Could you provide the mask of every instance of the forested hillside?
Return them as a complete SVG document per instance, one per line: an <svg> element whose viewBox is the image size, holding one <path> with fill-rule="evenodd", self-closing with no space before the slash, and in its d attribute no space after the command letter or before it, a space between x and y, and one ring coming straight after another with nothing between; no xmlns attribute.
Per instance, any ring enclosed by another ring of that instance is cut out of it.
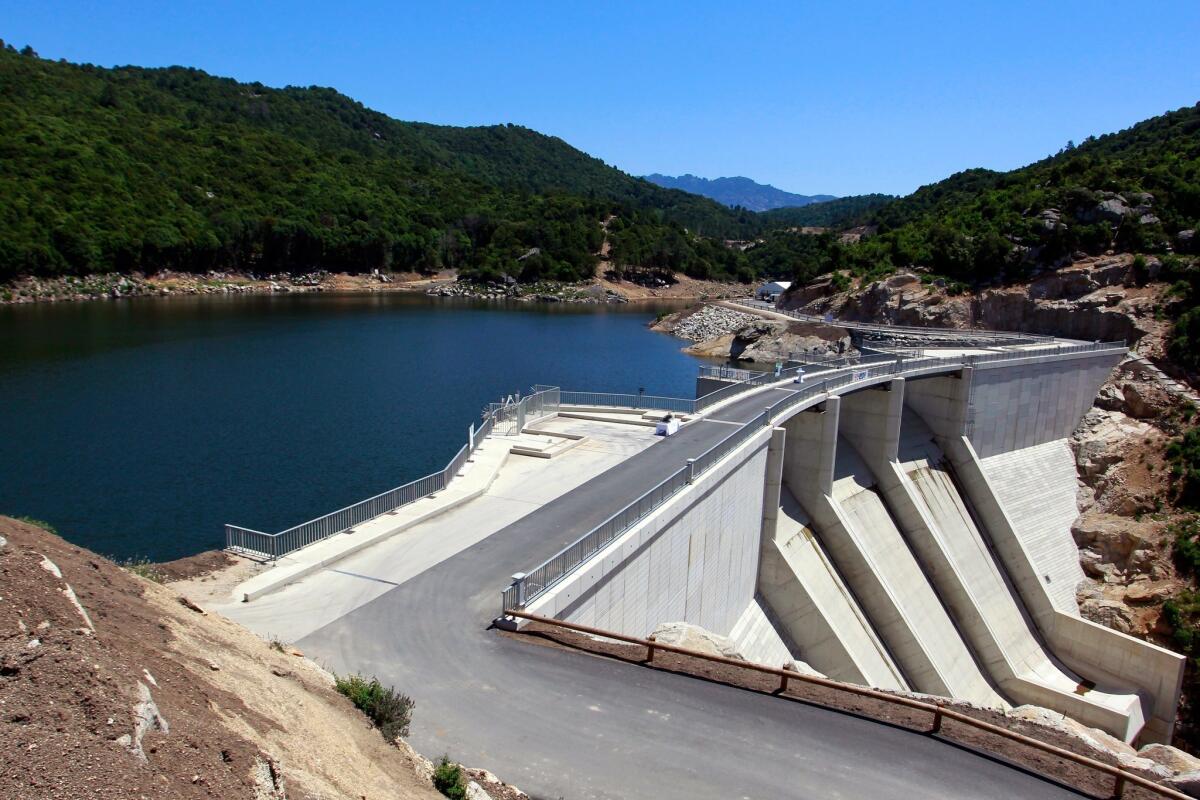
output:
<svg viewBox="0 0 1200 800"><path fill-rule="evenodd" d="M1090 138L1077 146L1070 144L1054 156L1005 174L981 169L967 170L885 205L858 221L877 226L875 234L852 246L829 249L824 266L845 266L882 272L898 267L924 266L941 275L968 283L1017 278L1034 265L1051 264L1078 251L1094 254L1109 249L1145 253L1192 250L1195 243L1188 232L1200 223L1200 106L1191 106L1147 120L1119 133ZM800 278L808 276L815 264L799 267Z"/></svg>
<svg viewBox="0 0 1200 800"><path fill-rule="evenodd" d="M525 280L590 278L602 237L599 222L615 214L661 259L700 277L732 277L696 249L697 235L740 238L758 230L760 223L750 212L734 212L704 198L660 188L618 171L556 139L516 126L457 128L396 121L325 87L276 89L214 77L193 69L102 68L50 61L0 46L0 218L0 281L17 275L128 271L236 269L256 272L384 269L428 271L448 267L485 279L511 273Z"/></svg>
<svg viewBox="0 0 1200 800"><path fill-rule="evenodd" d="M871 213L897 199L893 196L882 194L870 194L843 197L798 207L792 207L773 209L762 214L764 224L768 227L827 227L846 228L866 221Z"/></svg>

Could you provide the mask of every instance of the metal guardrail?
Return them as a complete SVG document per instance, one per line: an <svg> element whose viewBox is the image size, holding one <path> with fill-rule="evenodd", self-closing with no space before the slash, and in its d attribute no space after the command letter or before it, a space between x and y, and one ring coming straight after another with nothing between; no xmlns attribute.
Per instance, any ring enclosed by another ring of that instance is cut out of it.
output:
<svg viewBox="0 0 1200 800"><path fill-rule="evenodd" d="M699 368L699 377L735 381L745 381L755 376L759 371L724 366L702 365Z"/></svg>
<svg viewBox="0 0 1200 800"><path fill-rule="evenodd" d="M941 700L931 702L889 693L868 687L694 650L656 641L652 638L640 638L602 629L524 612L511 607L506 613L510 616L582 633L590 637L599 637L646 648L645 664L653 663L656 651L667 652L778 677L780 683L773 694L783 695L792 680L930 713L930 735L940 734L944 720L951 720L1043 752L1055 757L1091 768L1114 778L1112 798L1121 798L1128 783L1173 800L1188 800L1191 796L1127 770L1010 730L947 707ZM975 745L974 749L987 753L984 748Z"/></svg>
<svg viewBox="0 0 1200 800"><path fill-rule="evenodd" d="M473 424L468 432L468 440L443 469L346 507L277 533L268 533L231 524L225 524L226 549L253 557L275 559L345 531L445 489L465 465L471 454L493 430L499 417L510 414L522 427L526 418L535 418L557 412L559 405L559 391L557 387L538 386L533 393L516 402L502 406L503 412L490 412L477 429Z"/></svg>
<svg viewBox="0 0 1200 800"><path fill-rule="evenodd" d="M659 396L586 392L562 392L556 387L535 385L533 393L513 403L494 404L478 429L471 427L468 440L443 470L275 534L230 524L225 525L226 549L252 556L275 559L381 516L446 488L465 464L480 442L494 432L519 433L527 420L558 413L563 405L589 405L696 413L751 390L818 371L836 373L811 377L809 384L780 401L680 470L692 480L752 435L758 424L766 424L783 412L818 395L849 384L886 375L945 369L950 371L966 365L1041 356L1124 348L1124 342L1065 345L1041 349L967 356L956 360L927 357L908 358L901 354L880 354L842 357L771 372L758 373L695 400ZM582 561L577 561L568 570L548 570L535 592L541 593ZM573 545L565 550L584 560L593 553L586 544L576 551ZM593 541L605 544L618 534L609 531ZM609 521L622 519L627 507ZM672 484L672 476L659 485Z"/></svg>
<svg viewBox="0 0 1200 800"><path fill-rule="evenodd" d="M506 602L523 605L555 584L613 541L618 535L662 505L691 480L691 469L689 464L677 470L657 485L580 538L545 561L507 589ZM524 596L527 589L534 589L531 597Z"/></svg>
<svg viewBox="0 0 1200 800"><path fill-rule="evenodd" d="M629 394L594 392L562 391L560 404L576 406L598 406L650 410L660 410L684 413L695 413L697 400L692 399L636 394Z"/></svg>
<svg viewBox="0 0 1200 800"><path fill-rule="evenodd" d="M579 567L622 533L710 468L781 414L845 386L893 375L915 375L943 371L950 372L982 362L1024 359L1030 357L1110 350L1125 351L1125 343L1097 343L1066 345L1030 351L1019 351L955 358L887 356L884 360L873 359L871 363L850 364L831 374L813 378L792 394L778 401L695 459L689 459L682 470L678 470L653 489L588 533L527 573L517 573L512 584L502 590L502 610L524 607ZM780 381L773 373L766 373L739 384L733 384L696 401L699 410L704 401L728 390L739 389L738 393ZM672 487L671 494L661 494L662 487ZM655 500L647 506L647 498L652 496Z"/></svg>

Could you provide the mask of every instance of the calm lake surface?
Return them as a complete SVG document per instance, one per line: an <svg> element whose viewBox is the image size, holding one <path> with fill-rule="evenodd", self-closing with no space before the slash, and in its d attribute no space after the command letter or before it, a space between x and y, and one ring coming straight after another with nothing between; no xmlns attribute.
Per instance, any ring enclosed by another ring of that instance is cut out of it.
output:
<svg viewBox="0 0 1200 800"><path fill-rule="evenodd" d="M0 512L50 521L66 538L106 555L166 560L221 546L225 521L271 532L299 523L442 468L466 439L466 430L486 403L541 382L571 389L692 396L698 360L680 353L681 340L647 330L646 323L667 306L500 306L394 294L145 299L0 308Z"/></svg>

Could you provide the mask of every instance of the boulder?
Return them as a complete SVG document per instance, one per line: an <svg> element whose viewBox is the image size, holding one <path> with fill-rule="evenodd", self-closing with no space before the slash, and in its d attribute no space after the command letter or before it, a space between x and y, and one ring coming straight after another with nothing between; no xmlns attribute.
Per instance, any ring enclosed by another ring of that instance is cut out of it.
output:
<svg viewBox="0 0 1200 800"><path fill-rule="evenodd" d="M1177 250L1182 253L1193 253L1197 248L1196 230L1192 229L1178 231L1175 238L1175 245Z"/></svg>
<svg viewBox="0 0 1200 800"><path fill-rule="evenodd" d="M1008 718L1054 729L1078 739L1098 751L1108 754L1117 759L1138 759L1138 753L1132 746L1102 730L1088 727L1077 721L1058 712L1042 707L1030 705L1021 705L1006 713Z"/></svg>
<svg viewBox="0 0 1200 800"><path fill-rule="evenodd" d="M1124 200L1118 196L1114 196L1099 203L1094 207L1084 212L1080 215L1084 222L1090 223L1101 221L1115 224L1121 222L1130 209Z"/></svg>
<svg viewBox="0 0 1200 800"><path fill-rule="evenodd" d="M1099 600L1086 600L1080 604L1079 610L1082 617L1122 633L1131 634L1135 629L1133 614L1129 608L1121 602L1113 600L1103 599Z"/></svg>
<svg viewBox="0 0 1200 800"><path fill-rule="evenodd" d="M1127 382L1122 387L1122 393L1125 400L1125 413L1136 419L1147 419L1160 417L1163 409L1170 406L1170 398L1162 387L1154 384Z"/></svg>
<svg viewBox="0 0 1200 800"><path fill-rule="evenodd" d="M1118 765L1124 769L1139 773L1146 777L1160 780L1169 778L1174 775L1174 771L1163 765L1147 758L1122 754L1117 756Z"/></svg>
<svg viewBox="0 0 1200 800"><path fill-rule="evenodd" d="M684 622L669 622L658 625L654 630L652 635L655 641L712 655L741 660L745 660L731 639L711 632L701 627Z"/></svg>
<svg viewBox="0 0 1200 800"><path fill-rule="evenodd" d="M1200 770L1196 771L1185 772L1163 781L1164 785L1174 789L1195 798L1200 798Z"/></svg>
<svg viewBox="0 0 1200 800"><path fill-rule="evenodd" d="M920 279L916 274L903 272L893 275L884 281L884 285L889 289L895 289L920 283Z"/></svg>
<svg viewBox="0 0 1200 800"><path fill-rule="evenodd" d="M1072 536L1079 547L1097 552L1104 562L1121 565L1126 562L1133 551L1145 544L1148 532L1143 524L1124 518L1102 513L1092 513L1079 517L1072 526Z"/></svg>
<svg viewBox="0 0 1200 800"><path fill-rule="evenodd" d="M1176 773L1200 772L1200 759L1175 747L1165 744L1156 743L1143 746L1138 752L1139 756L1153 761L1168 768Z"/></svg>
<svg viewBox="0 0 1200 800"><path fill-rule="evenodd" d="M491 795L486 792L477 782L472 780L467 784L465 794L466 800L492 800Z"/></svg>
<svg viewBox="0 0 1200 800"><path fill-rule="evenodd" d="M1169 581L1160 581L1140 580L1130 584L1125 594L1126 601L1130 603L1154 603L1164 601L1170 597L1175 591L1175 585ZM1200 768L1199 761L1196 768ZM1137 551L1143 553L1148 551Z"/></svg>

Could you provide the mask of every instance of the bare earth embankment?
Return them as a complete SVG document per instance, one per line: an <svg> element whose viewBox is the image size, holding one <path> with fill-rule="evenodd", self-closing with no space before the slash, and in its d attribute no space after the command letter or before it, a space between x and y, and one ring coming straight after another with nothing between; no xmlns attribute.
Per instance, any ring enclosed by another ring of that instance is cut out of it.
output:
<svg viewBox="0 0 1200 800"><path fill-rule="evenodd" d="M0 784L0 797L12 800L102 798L196 798L398 800L441 797L430 787L427 763L402 746L392 746L333 686L332 676L288 646L265 641L225 618L206 612L171 589L135 575L34 525L0 516ZM221 554L206 554L192 569L185 561L166 566L165 572L185 574L223 566ZM516 797L511 788L487 785L493 798Z"/></svg>

